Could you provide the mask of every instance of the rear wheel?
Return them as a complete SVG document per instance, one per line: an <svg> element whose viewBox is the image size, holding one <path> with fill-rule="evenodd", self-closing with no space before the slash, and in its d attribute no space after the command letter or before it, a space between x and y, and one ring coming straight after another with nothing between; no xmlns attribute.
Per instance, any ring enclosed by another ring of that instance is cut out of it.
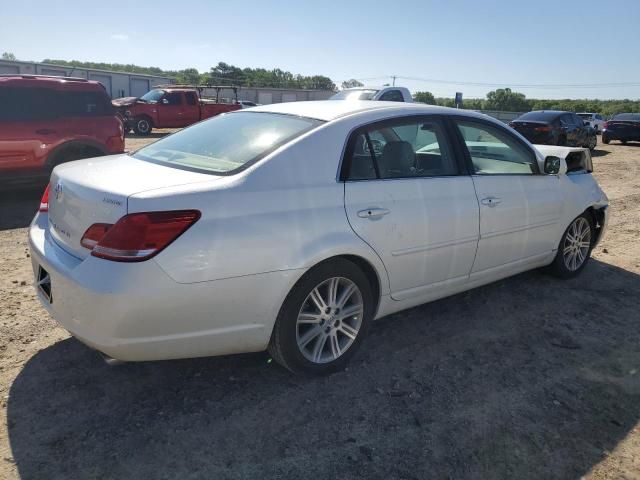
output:
<svg viewBox="0 0 640 480"><path fill-rule="evenodd" d="M590 150L594 150L597 144L597 137L595 134L589 138L588 147Z"/></svg>
<svg viewBox="0 0 640 480"><path fill-rule="evenodd" d="M274 359L283 366L295 373L324 374L343 369L361 343L367 332L373 315L374 303L371 286L365 274L353 263L345 259L335 259L323 263L313 268L300 279L286 298L276 321L269 346L269 351Z"/></svg>
<svg viewBox="0 0 640 480"><path fill-rule="evenodd" d="M556 256L553 262L549 267L550 272L559 277L564 278L569 278L577 275L585 267L589 260L592 248L592 241L594 234L593 220L588 213L584 213L574 219L565 232L559 244Z"/></svg>
<svg viewBox="0 0 640 480"><path fill-rule="evenodd" d="M152 130L152 126L150 120L144 117L139 117L135 119L134 118L133 127L134 132L138 135L145 136L150 134Z"/></svg>
<svg viewBox="0 0 640 480"><path fill-rule="evenodd" d="M603 133L602 137L602 141L604 144L608 144L610 143L610 139L605 135Z"/></svg>

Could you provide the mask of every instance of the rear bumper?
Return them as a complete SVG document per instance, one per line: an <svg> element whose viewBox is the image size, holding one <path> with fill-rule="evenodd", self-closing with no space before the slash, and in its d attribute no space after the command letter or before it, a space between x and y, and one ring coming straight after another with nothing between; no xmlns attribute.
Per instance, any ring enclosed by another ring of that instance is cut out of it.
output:
<svg viewBox="0 0 640 480"><path fill-rule="evenodd" d="M640 133L624 131L616 130L611 130L605 129L602 131L602 135L607 138L613 140L621 140L640 141Z"/></svg>
<svg viewBox="0 0 640 480"><path fill-rule="evenodd" d="M268 344L273 325L282 301L298 275L297 271L275 272L193 284L181 284L173 281L154 260L137 263L112 262L89 256L84 259L74 257L55 244L45 229L48 219L46 214L36 216L29 230L29 242L34 273L37 277L40 267L44 268L50 276L52 302L38 289L38 296L42 304L56 321L82 342L116 359L130 361L155 360L229 354L264 350Z"/></svg>

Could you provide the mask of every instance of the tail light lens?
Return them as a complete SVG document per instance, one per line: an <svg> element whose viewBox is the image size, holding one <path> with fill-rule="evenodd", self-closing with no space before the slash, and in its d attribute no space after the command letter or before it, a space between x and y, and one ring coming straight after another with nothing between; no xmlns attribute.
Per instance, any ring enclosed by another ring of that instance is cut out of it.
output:
<svg viewBox="0 0 640 480"><path fill-rule="evenodd" d="M48 184L41 198L39 209L38 211L41 212L48 212L49 206L49 198L50 184Z"/></svg>
<svg viewBox="0 0 640 480"><path fill-rule="evenodd" d="M548 132L552 131L552 127L548 126L539 126L541 127L536 127L533 129L537 132Z"/></svg>
<svg viewBox="0 0 640 480"><path fill-rule="evenodd" d="M92 255L104 259L123 262L137 262L146 260L156 255L174 241L198 220L202 214L196 210L134 213L122 217L115 225L105 224L94 224L86 230L81 241L82 245L91 250Z"/></svg>
<svg viewBox="0 0 640 480"><path fill-rule="evenodd" d="M604 128L608 128L609 126L609 122L604 122L603 127Z"/></svg>

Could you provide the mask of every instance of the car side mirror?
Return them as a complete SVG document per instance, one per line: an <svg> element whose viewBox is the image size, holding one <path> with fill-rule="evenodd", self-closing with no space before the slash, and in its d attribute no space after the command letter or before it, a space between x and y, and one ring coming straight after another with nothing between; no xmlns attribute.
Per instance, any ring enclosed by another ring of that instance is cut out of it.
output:
<svg viewBox="0 0 640 480"><path fill-rule="evenodd" d="M563 160L561 158L554 156L546 156L544 163L544 173L551 175L557 175L561 172ZM565 173L566 171L566 162L565 164Z"/></svg>
<svg viewBox="0 0 640 480"><path fill-rule="evenodd" d="M161 101L162 104L167 105L169 104L169 100L165 98L164 97Z"/></svg>

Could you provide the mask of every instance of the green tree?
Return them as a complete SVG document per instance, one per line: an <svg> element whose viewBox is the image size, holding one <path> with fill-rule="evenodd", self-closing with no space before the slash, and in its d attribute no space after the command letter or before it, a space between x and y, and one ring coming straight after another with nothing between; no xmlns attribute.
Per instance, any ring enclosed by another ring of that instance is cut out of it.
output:
<svg viewBox="0 0 640 480"><path fill-rule="evenodd" d="M4 52L2 55L2 59L5 60L17 60L16 56L13 53L9 52Z"/></svg>
<svg viewBox="0 0 640 480"><path fill-rule="evenodd" d="M484 105L484 109L489 110L493 110L517 112L527 111L530 109L529 104L526 100L525 95L517 92L514 92L509 88L495 90L488 93L486 101Z"/></svg>
<svg viewBox="0 0 640 480"><path fill-rule="evenodd" d="M361 87L365 86L364 85L363 83L355 79L351 79L342 82L341 87L343 89Z"/></svg>
<svg viewBox="0 0 640 480"><path fill-rule="evenodd" d="M423 103L431 105L436 105L436 100L434 96L431 92L425 91L418 91L420 92L416 92L413 96L414 101Z"/></svg>

